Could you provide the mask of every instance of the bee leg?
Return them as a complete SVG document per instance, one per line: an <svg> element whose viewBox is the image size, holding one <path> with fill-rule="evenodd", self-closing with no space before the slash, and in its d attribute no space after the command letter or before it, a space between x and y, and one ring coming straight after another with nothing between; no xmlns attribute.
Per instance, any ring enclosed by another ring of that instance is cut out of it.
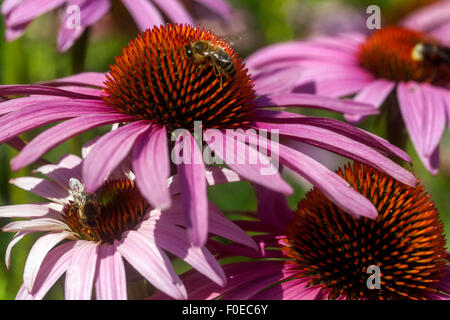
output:
<svg viewBox="0 0 450 320"><path fill-rule="evenodd" d="M216 78L220 79L219 80L220 89L222 90L222 77L221 73L219 69L216 65L213 65L214 75L215 73Z"/></svg>

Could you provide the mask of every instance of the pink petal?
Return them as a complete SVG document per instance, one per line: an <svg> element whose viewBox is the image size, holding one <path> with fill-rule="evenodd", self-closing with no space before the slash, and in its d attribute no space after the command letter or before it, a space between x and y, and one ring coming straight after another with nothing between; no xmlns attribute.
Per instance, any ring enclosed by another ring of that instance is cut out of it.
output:
<svg viewBox="0 0 450 320"><path fill-rule="evenodd" d="M172 267L170 262L165 253L154 244L154 242L136 231L130 231L123 234L121 242L115 241L116 248L124 258L144 277L155 287L176 299L187 299L187 294L186 289Z"/></svg>
<svg viewBox="0 0 450 320"><path fill-rule="evenodd" d="M82 165L83 179L87 192L94 192L103 182L107 177L120 163L129 153L139 135L149 128L146 121L137 121L114 130L102 136L95 144Z"/></svg>
<svg viewBox="0 0 450 320"><path fill-rule="evenodd" d="M7 269L9 270L10 268L10 257L12 249L15 245L16 244L27 235L31 233L32 232L26 231L22 231L24 232L17 232L13 237L9 243L5 253L5 264Z"/></svg>
<svg viewBox="0 0 450 320"><path fill-rule="evenodd" d="M92 25L101 19L110 9L110 0L98 0L94 1L88 0L73 0L68 2L67 8L72 5L78 5L80 9L80 25L78 28L70 29L67 26L69 19L72 19L72 13L66 12L61 25L58 36L58 48L60 52L63 52L70 48L76 40L83 32L85 28Z"/></svg>
<svg viewBox="0 0 450 320"><path fill-rule="evenodd" d="M238 174L231 170L226 168L222 168L215 166L210 166L205 168L205 177L207 181L208 185L214 185L242 181L242 178ZM171 194L177 194L181 192L180 187L179 181L179 177L180 176L176 175L169 178L170 190Z"/></svg>
<svg viewBox="0 0 450 320"><path fill-rule="evenodd" d="M64 204L69 196L69 192L65 189L59 185L51 181L40 178L30 177L19 177L19 178L10 179L10 183L20 188L31 192L44 198L60 203Z"/></svg>
<svg viewBox="0 0 450 320"><path fill-rule="evenodd" d="M23 0L4 0L1 7L1 11L2 15L7 16L10 12L12 10Z"/></svg>
<svg viewBox="0 0 450 320"><path fill-rule="evenodd" d="M171 203L168 182L170 174L170 161L168 148L167 133L165 127L159 127L153 126L151 129L139 136L134 146L132 160L134 172L136 176L136 183L143 196L148 200L151 205L157 208L165 209L169 207Z"/></svg>
<svg viewBox="0 0 450 320"><path fill-rule="evenodd" d="M65 299L70 300L90 300L92 295L92 287L95 273L95 269L97 258L97 251L98 245L88 241L83 241L83 243L74 250L70 263L66 273L65 284Z"/></svg>
<svg viewBox="0 0 450 320"><path fill-rule="evenodd" d="M227 218L224 215L211 201L208 206L209 213L208 214L208 221L209 231L211 233L244 245L254 249L258 251L258 247L252 238L243 230ZM159 219L161 223L170 224L176 224L184 227L186 223L183 213L183 203L176 197L174 197L171 208L163 212Z"/></svg>
<svg viewBox="0 0 450 320"><path fill-rule="evenodd" d="M383 103L395 87L395 82L389 81L382 79L377 79L372 83L363 88L355 97L354 100L360 102L372 104L375 108L379 109L379 108ZM365 117L361 115L346 115L346 120L355 123L357 123Z"/></svg>
<svg viewBox="0 0 450 320"><path fill-rule="evenodd" d="M190 230L191 240L195 246L201 246L207 241L208 227L208 204L206 190L205 167L202 158L202 153L197 144L194 138L189 131L186 130L181 142L178 138L175 146L181 146L183 151L183 159L177 159L177 167L183 202L185 207L184 211L186 212L187 225Z"/></svg>
<svg viewBox="0 0 450 320"><path fill-rule="evenodd" d="M78 241L68 241L56 247L47 254L41 265L41 267L35 281L32 294L34 299L42 299L66 270L70 267L72 256L76 252L80 242Z"/></svg>
<svg viewBox="0 0 450 320"><path fill-rule="evenodd" d="M232 13L232 9L225 0L193 0L198 3L203 5L208 8L212 11L221 16L225 18L229 18L230 17Z"/></svg>
<svg viewBox="0 0 450 320"><path fill-rule="evenodd" d="M64 3L67 0L25 0L20 3L13 9L12 9L7 18L6 23L9 27L26 23L47 12L50 11Z"/></svg>
<svg viewBox="0 0 450 320"><path fill-rule="evenodd" d="M178 0L152 0L153 3L156 3L169 18L173 22L182 24L182 23L194 25L194 21L190 15L183 6Z"/></svg>
<svg viewBox="0 0 450 320"><path fill-rule="evenodd" d="M102 87L106 79L105 74L98 72L84 72L81 73L57 79L47 82L43 82L42 85L53 86L71 85L80 86L89 86Z"/></svg>
<svg viewBox="0 0 450 320"><path fill-rule="evenodd" d="M44 231L42 232L51 231L57 231L68 230L67 225L62 221L50 218L38 218L36 219L20 221L15 221L8 224L2 228L2 232L15 232L24 231L37 232Z"/></svg>
<svg viewBox="0 0 450 320"><path fill-rule="evenodd" d="M145 31L146 29L150 29L154 26L156 26L164 24L164 20L161 15L152 3L148 0L122 0L122 2L127 9L133 17L140 31Z"/></svg>
<svg viewBox="0 0 450 320"><path fill-rule="evenodd" d="M225 285L225 274L217 261L206 248L202 247L201 248L192 246L189 239L188 234L186 230L171 224L161 223L157 223L151 235L154 237L156 244L160 247L184 260L198 271L206 276L216 283L222 286ZM141 232L146 232L147 229L143 228Z"/></svg>
<svg viewBox="0 0 450 320"><path fill-rule="evenodd" d="M47 86L34 84L36 85L0 85L0 96L17 95L47 95L61 97L66 97L74 99L100 100L99 96L80 93L75 92Z"/></svg>
<svg viewBox="0 0 450 320"><path fill-rule="evenodd" d="M65 239L73 237L71 233L66 231L54 233L48 233L40 237L35 243L31 249L28 255L24 269L23 276L24 284L29 292L33 292L33 286L42 263L44 259L50 250L60 242Z"/></svg>
<svg viewBox="0 0 450 320"><path fill-rule="evenodd" d="M98 101L76 100L72 100L70 101L60 101L50 102L33 106L18 110L0 118L0 126L3 130L0 134L0 141L5 141L22 133L46 124L65 119L72 118L86 114L103 113L111 112L111 108L107 107L103 102Z"/></svg>
<svg viewBox="0 0 450 320"><path fill-rule="evenodd" d="M261 72L257 73L253 76L254 90L258 96L283 92L288 92L292 90L300 76L302 70L300 67L292 66L291 67L278 69L271 69L269 70L265 69Z"/></svg>
<svg viewBox="0 0 450 320"><path fill-rule="evenodd" d="M290 137L301 141L333 152L355 160L359 161L377 169L391 176L401 182L412 186L416 186L416 177L407 170L401 167L391 160L369 147L361 143L334 132L314 126L302 125L278 124L275 125L258 123L256 127L269 130L274 129L278 129L281 135Z"/></svg>
<svg viewBox="0 0 450 320"><path fill-rule="evenodd" d="M98 247L98 257L97 262L98 262L95 281L96 295L97 300L127 300L127 287L125 269L122 258L115 245L103 244Z"/></svg>
<svg viewBox="0 0 450 320"><path fill-rule="evenodd" d="M252 297L260 291L282 280L283 280L283 275L282 270L278 270L273 273L268 273L261 277L247 282L239 287L229 291L221 299L228 300L242 300L253 299ZM277 299L276 295L273 299Z"/></svg>
<svg viewBox="0 0 450 320"><path fill-rule="evenodd" d="M279 193L274 192L266 188L256 185L253 186L258 202L258 206L257 210L259 219L263 222L275 228L279 228L281 230L285 230L286 225L291 221L293 217L292 212L288 205L286 201L286 197Z"/></svg>
<svg viewBox="0 0 450 320"><path fill-rule="evenodd" d="M283 93L285 94L273 95L266 95L255 100L256 106L261 108L286 107L314 108L344 113L363 115L379 114L379 111L374 106L364 103L351 100L342 100L328 97L309 94L295 93Z"/></svg>
<svg viewBox="0 0 450 320"><path fill-rule="evenodd" d="M94 128L109 124L132 121L133 117L118 113L110 113L106 114L98 114L82 116L61 123L47 130L40 134L27 144L23 150L11 161L12 170L18 170L23 167L32 163L41 157L45 153L66 140L71 138L76 135Z"/></svg>
<svg viewBox="0 0 450 320"><path fill-rule="evenodd" d="M397 87L397 95L401 114L413 144L421 160L427 169L429 171L433 174L437 174L439 167L439 161L438 150L436 149L432 155L428 157L424 155L424 144L425 146L423 127L425 116L423 96L419 86L415 83L412 82L408 83L404 83L400 82Z"/></svg>
<svg viewBox="0 0 450 320"><path fill-rule="evenodd" d="M81 171L81 165L82 159L75 155L70 154L65 156L64 156L55 164L49 164L39 167L33 171L44 175L51 179L65 189L69 189L70 187L69 182L70 178L74 178L82 182Z"/></svg>
<svg viewBox="0 0 450 320"><path fill-rule="evenodd" d="M346 181L330 170L315 160L303 154L283 145L279 145L279 152L280 162L304 178L322 191L329 199L340 207L346 212L356 217L365 216L373 219L377 217L378 213L376 209L370 201L350 187Z"/></svg>
<svg viewBox="0 0 450 320"><path fill-rule="evenodd" d="M256 110L254 117L256 121L269 122L277 122L287 124L305 124L324 128L348 137L364 144L385 154L393 156L408 162L412 161L408 154L399 148L391 144L386 140L371 133L355 127L353 125L340 121L328 118L318 117L304 116L297 114L282 111L268 110Z"/></svg>
<svg viewBox="0 0 450 320"><path fill-rule="evenodd" d="M31 218L42 217L48 215L60 215L59 211L61 211L63 207L62 205L54 203L39 203L35 204L26 204L18 205L0 206L0 217L5 218Z"/></svg>
<svg viewBox="0 0 450 320"><path fill-rule="evenodd" d="M45 104L49 102L62 101L70 101L70 99L65 97L58 97L36 96L31 97L24 97L3 101L1 101L0 106L0 115L6 114L25 108L41 104Z"/></svg>
<svg viewBox="0 0 450 320"><path fill-rule="evenodd" d="M439 92L440 91L435 90L433 86L426 84L422 84L420 87L422 92L424 105L423 129L424 131L424 147L423 152L425 157L430 157L433 152L439 147L439 143L445 129L446 123L446 113L444 101Z"/></svg>
<svg viewBox="0 0 450 320"><path fill-rule="evenodd" d="M209 130L204 133L205 141L212 150L234 171L244 178L278 192L285 194L292 194L292 188L281 177L276 169L269 161L266 157L254 148L250 147L235 136L226 135L217 130ZM226 148L222 148L215 139L218 137L225 147ZM251 163L251 159L256 159L256 163ZM261 163L262 159L266 160L265 163ZM242 152L238 152L235 150L245 150Z"/></svg>
<svg viewBox="0 0 450 320"><path fill-rule="evenodd" d="M411 29L428 31L438 24L447 21L450 15L450 1L439 1L438 3L432 4L419 9L415 11L411 14L406 17L400 24Z"/></svg>

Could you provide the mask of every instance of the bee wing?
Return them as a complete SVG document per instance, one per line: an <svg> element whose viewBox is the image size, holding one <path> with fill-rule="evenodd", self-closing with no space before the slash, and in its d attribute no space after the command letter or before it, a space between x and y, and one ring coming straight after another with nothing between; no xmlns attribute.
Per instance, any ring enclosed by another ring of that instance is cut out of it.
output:
<svg viewBox="0 0 450 320"><path fill-rule="evenodd" d="M69 183L70 189L69 191L77 205L80 205L86 202L86 195L85 190L83 185L78 179L74 178L70 178Z"/></svg>

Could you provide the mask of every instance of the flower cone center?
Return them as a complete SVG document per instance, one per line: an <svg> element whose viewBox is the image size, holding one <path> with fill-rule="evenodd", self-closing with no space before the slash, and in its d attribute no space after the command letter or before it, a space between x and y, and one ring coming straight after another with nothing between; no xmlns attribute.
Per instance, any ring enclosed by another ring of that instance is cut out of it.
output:
<svg viewBox="0 0 450 320"><path fill-rule="evenodd" d="M421 45L432 46L436 46L445 49L437 41L419 32L397 27L389 27L375 32L362 44L358 53L359 57L360 65L372 73L375 77L387 79L395 81L408 81L427 82L444 86L450 81L450 69L449 65L442 61L431 56L423 55Z"/></svg>
<svg viewBox="0 0 450 320"><path fill-rule="evenodd" d="M142 120L149 120L154 123L166 126L170 132L178 128L193 130L195 121L202 121L205 128L232 128L247 125L253 109L254 90L252 82L242 61L227 42L201 27L194 28L188 25L167 25L148 30L140 34L123 49L123 54L116 58L104 86L105 95L103 99L112 107Z"/></svg>
<svg viewBox="0 0 450 320"><path fill-rule="evenodd" d="M355 189L370 199L380 213L375 220L362 217L357 219L347 214L328 200L319 190L314 189L299 203L298 208L294 213L294 219L289 228L287 239L283 250L300 269L298 277L310 277L310 285L319 285L330 290L330 298L344 296L348 299L425 299L428 292L437 292L435 285L442 277L446 260L445 239L439 215L423 186L413 188L398 182L390 177L364 165L355 163L353 168L347 167L338 173ZM374 266L379 268L379 289L368 289L367 280L372 274Z"/></svg>
<svg viewBox="0 0 450 320"><path fill-rule="evenodd" d="M148 203L142 196L133 182L127 179L122 180L110 180L105 182L93 195L89 195L85 205L81 206L71 200L63 209L64 218L69 227L80 239L98 242L103 242L112 243L116 240L120 240L121 235L128 230L133 230L143 219L150 207Z"/></svg>

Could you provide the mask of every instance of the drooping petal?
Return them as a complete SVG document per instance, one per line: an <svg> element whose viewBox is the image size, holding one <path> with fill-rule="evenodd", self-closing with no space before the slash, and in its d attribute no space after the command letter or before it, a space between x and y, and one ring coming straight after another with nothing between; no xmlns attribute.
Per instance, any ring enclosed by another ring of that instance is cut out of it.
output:
<svg viewBox="0 0 450 320"><path fill-rule="evenodd" d="M216 283L222 286L225 284L225 276L222 269L219 264L209 251L204 247L198 247L192 246L186 230L174 225L165 223L157 223L155 227L152 229L150 234L154 239L156 245L177 256L182 259L193 267L199 272L203 274ZM142 228L139 232L149 233L148 228Z"/></svg>
<svg viewBox="0 0 450 320"><path fill-rule="evenodd" d="M363 88L355 97L354 100L359 102L368 103L372 105L378 109L383 103L395 87L395 83L394 82L382 79L377 79L372 83ZM346 120L353 123L357 123L365 117L361 115L346 115Z"/></svg>
<svg viewBox="0 0 450 320"><path fill-rule="evenodd" d="M102 184L104 180L119 164L129 153L139 135L149 128L146 121L137 121L124 126L110 132L102 136L95 144L87 156L82 165L83 181L85 185L85 189L89 192L93 192Z"/></svg>
<svg viewBox="0 0 450 320"><path fill-rule="evenodd" d="M70 99L66 97L59 97L37 96L30 97L23 97L4 101L0 100L0 115L8 114L8 113L16 111L21 109L41 104L45 104L49 102L62 101L69 101Z"/></svg>
<svg viewBox="0 0 450 320"><path fill-rule="evenodd" d="M208 206L208 220L209 232L222 237L244 245L254 249L258 251L258 247L253 239L244 231L226 217L224 215L211 201ZM183 226L186 226L186 222L183 213L183 202L178 198L175 195L171 207L162 213L159 219L161 223L172 224ZM152 216L157 216L157 215L152 212Z"/></svg>
<svg viewBox="0 0 450 320"><path fill-rule="evenodd" d="M438 3L434 3L419 9L410 14L400 23L405 27L416 30L430 31L437 23L447 21L450 14L450 1L439 1Z"/></svg>
<svg viewBox="0 0 450 320"><path fill-rule="evenodd" d="M3 130L0 134L0 141L4 141L14 137L22 133L40 126L57 121L95 113L107 113L111 112L111 108L107 107L103 102L99 101L77 100L72 100L68 101L57 101L40 104L21 109L15 112L10 113L0 118L0 126Z"/></svg>
<svg viewBox="0 0 450 320"><path fill-rule="evenodd" d="M406 127L412 142L421 160L427 169L429 171L433 174L438 173L439 163L439 158L438 149L435 149L433 154L428 157L425 156L423 151L425 146L423 127L424 116L424 101L418 85L412 82L406 83L400 82L397 87L397 95L399 104L399 108Z"/></svg>
<svg viewBox="0 0 450 320"><path fill-rule="evenodd" d="M82 182L81 171L81 165L82 159L76 155L70 154L61 157L59 161L55 164L47 164L37 168L32 172L40 173L46 176L65 189L70 189L70 178L74 178Z"/></svg>
<svg viewBox="0 0 450 320"><path fill-rule="evenodd" d="M62 204L66 203L66 199L70 196L68 190L53 182L45 179L34 177L19 177L10 180L10 183L20 188L31 192L42 197Z"/></svg>
<svg viewBox="0 0 450 320"><path fill-rule="evenodd" d="M97 251L98 245L88 241L83 241L83 243L76 248L72 254L71 261L66 273L65 284L65 299L70 300L90 300L92 295L92 289L97 258Z"/></svg>
<svg viewBox="0 0 450 320"><path fill-rule="evenodd" d="M98 114L82 116L68 120L49 129L40 134L27 144L23 150L19 154L19 155L12 159L11 164L13 170L18 170L23 167L32 163L38 159L45 153L54 147L68 139L78 134L91 129L105 125L115 123L126 122L135 119L131 116L118 113L109 113L107 114Z"/></svg>
<svg viewBox="0 0 450 320"><path fill-rule="evenodd" d="M303 154L283 145L279 145L279 152L280 162L306 179L323 192L329 199L340 207L346 212L356 217L363 216L375 219L378 214L377 210L369 200L351 188L346 181L330 170L315 160Z"/></svg>
<svg viewBox="0 0 450 320"><path fill-rule="evenodd" d="M57 79L42 83L43 85L50 86L89 86L102 87L105 80L106 82L106 77L104 73L96 72L84 72L62 78Z"/></svg>
<svg viewBox="0 0 450 320"><path fill-rule="evenodd" d="M7 16L6 23L9 27L18 25L29 22L38 16L50 11L64 3L67 0L24 0L13 8Z"/></svg>
<svg viewBox="0 0 450 320"><path fill-rule="evenodd" d="M278 130L281 136L287 136L322 148L352 159L359 161L386 173L401 182L411 186L415 186L417 181L414 175L391 160L366 145L337 133L332 131L313 126L305 125L275 124L258 123L256 127L271 130L273 129Z"/></svg>
<svg viewBox="0 0 450 320"><path fill-rule="evenodd" d="M165 253L154 244L153 241L135 231L131 231L124 233L120 242L116 240L115 243L120 254L144 277L155 287L176 299L187 299L187 294L186 289L178 276L173 269L169 260Z"/></svg>
<svg viewBox="0 0 450 320"><path fill-rule="evenodd" d="M1 6L1 13L5 16L9 14L11 10L15 8L22 0L4 0Z"/></svg>
<svg viewBox="0 0 450 320"><path fill-rule="evenodd" d="M232 9L225 0L193 0L195 1L210 9L212 11L216 13L224 18L228 18L230 17L232 13Z"/></svg>
<svg viewBox="0 0 450 320"><path fill-rule="evenodd" d="M433 152L439 147L439 143L445 129L446 123L446 113L444 101L439 93L433 86L426 84L422 84L420 87L422 92L424 105L423 122L423 135L424 133L423 142L424 142L423 151L425 157L430 157Z"/></svg>
<svg viewBox="0 0 450 320"><path fill-rule="evenodd" d="M193 25L194 23L191 16L179 1L180 0L152 0L152 2L156 3L164 12L170 19L172 21L176 23L184 23Z"/></svg>
<svg viewBox="0 0 450 320"><path fill-rule="evenodd" d="M255 113L255 120L266 122L273 122L297 124L306 124L319 127L333 131L357 141L388 155L394 156L405 161L410 162L412 161L409 155L399 148L393 145L386 140L371 133L355 127L354 126L344 122L329 118L305 116L282 111L268 110L257 110Z"/></svg>
<svg viewBox="0 0 450 320"><path fill-rule="evenodd" d="M59 30L58 37L58 48L60 52L63 52L70 48L73 44L85 30L85 28L92 25L102 18L110 9L110 0L99 0L95 1L87 0L70 0L67 4L65 15L62 21L62 24ZM70 6L77 5L80 10L80 26L71 26L70 24L73 17L73 12L67 10Z"/></svg>
<svg viewBox="0 0 450 320"><path fill-rule="evenodd" d="M171 203L168 183L168 179L170 175L170 161L168 148L167 133L165 127L159 127L153 126L150 130L142 134L136 141L132 155L132 163L134 172L136 176L136 184L142 194L149 202L153 206L157 208L164 209L169 208Z"/></svg>
<svg viewBox="0 0 450 320"><path fill-rule="evenodd" d="M15 245L16 244L27 235L31 233L32 232L26 231L22 231L24 232L18 232L16 233L8 244L8 246L5 253L5 264L7 269L9 270L10 266L10 258L12 249Z"/></svg>
<svg viewBox="0 0 450 320"><path fill-rule="evenodd" d="M105 244L101 244L98 249L97 268L95 281L96 297L99 300L127 300L127 292L125 268L122 258L115 245Z"/></svg>
<svg viewBox="0 0 450 320"><path fill-rule="evenodd" d="M253 186L258 202L258 206L257 210L259 219L265 223L281 230L284 230L287 224L291 221L292 217L292 211L289 207L286 201L286 197L279 193L274 192L264 187L256 185Z"/></svg>
<svg viewBox="0 0 450 320"><path fill-rule="evenodd" d="M278 192L285 194L292 194L292 188L282 179L274 165L262 154L254 148L249 146L235 136L226 135L219 131L215 131L214 135L218 135L222 140L218 143L223 143L224 148L220 148L217 141L214 141L214 137L209 130L204 133L204 135L206 142L213 151L234 171L244 178Z"/></svg>
<svg viewBox="0 0 450 320"><path fill-rule="evenodd" d="M67 238L71 238L72 234L67 231L63 231L59 232L53 233L48 233L42 236L35 242L28 255L24 269L23 278L24 284L28 291L32 293L34 284L42 263L49 251L55 247L58 243Z"/></svg>
<svg viewBox="0 0 450 320"><path fill-rule="evenodd" d="M48 86L33 84L35 85L22 85L0 85L0 96L17 95L45 95L62 97L66 97L74 99L78 99L97 100L101 99L99 96L80 93L52 87Z"/></svg>
<svg viewBox="0 0 450 320"><path fill-rule="evenodd" d="M380 112L375 108L372 105L360 102L356 102L352 100L341 100L339 99L309 94L297 93L285 93L281 94L267 95L256 99L255 102L257 107L264 108L268 108L277 106L282 107L314 108L350 114L367 115L377 114Z"/></svg>
<svg viewBox="0 0 450 320"><path fill-rule="evenodd" d="M138 27L142 31L151 28L156 25L164 24L164 20L159 12L151 2L150 0L122 0L122 2L127 9L133 17Z"/></svg>
<svg viewBox="0 0 450 320"><path fill-rule="evenodd" d="M38 218L34 219L21 221L14 221L8 224L2 228L2 232L13 232L26 231L37 232L44 231L42 232L68 230L67 225L63 222L59 220L50 218Z"/></svg>
<svg viewBox="0 0 450 320"><path fill-rule="evenodd" d="M202 153L191 133L185 130L185 135L179 137L176 142L176 146L182 146L183 158L177 158L177 167L182 199L185 207L187 227L190 229L190 234L192 242L195 246L201 246L207 241L208 227L208 204L206 190L205 168ZM180 137L183 139L180 141Z"/></svg>
<svg viewBox="0 0 450 320"><path fill-rule="evenodd" d="M254 88L256 95L260 96L267 94L273 94L281 92L288 92L292 90L300 76L301 68L299 67L292 66L287 68L280 68L267 70L257 73L253 77Z"/></svg>
<svg viewBox="0 0 450 320"><path fill-rule="evenodd" d="M215 166L210 166L205 168L205 177L207 181L208 185L214 185L242 181L242 178L235 172L229 169ZM179 177L180 176L176 175L169 178L169 182L170 190L171 194L177 194L181 192L179 181Z"/></svg>
<svg viewBox="0 0 450 320"><path fill-rule="evenodd" d="M0 206L0 217L5 218L34 218L41 217L49 215L54 215L59 214L60 210L64 207L60 204L52 203L38 203L36 204L24 204L18 205Z"/></svg>
<svg viewBox="0 0 450 320"><path fill-rule="evenodd" d="M66 271L69 266L72 255L78 243L75 241L69 241L58 246L49 252L46 256L42 264L34 284L33 292L30 294L23 285L24 291L21 289L16 299L28 299L32 298L37 300L42 299L54 284L61 276Z"/></svg>

